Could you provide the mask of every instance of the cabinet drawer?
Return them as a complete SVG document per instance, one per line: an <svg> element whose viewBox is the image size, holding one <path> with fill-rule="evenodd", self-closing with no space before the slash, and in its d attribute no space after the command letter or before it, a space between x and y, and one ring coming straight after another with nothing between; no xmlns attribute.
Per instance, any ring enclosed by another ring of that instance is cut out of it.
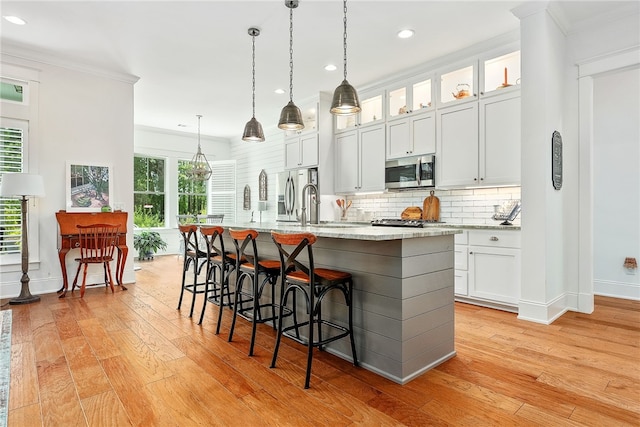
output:
<svg viewBox="0 0 640 427"><path fill-rule="evenodd" d="M469 250L467 245L457 245L456 243L454 252L455 256L454 267L457 270L468 270L468 254Z"/></svg>
<svg viewBox="0 0 640 427"><path fill-rule="evenodd" d="M467 296L468 294L468 271L454 270L454 293L458 295L462 295Z"/></svg>
<svg viewBox="0 0 640 427"><path fill-rule="evenodd" d="M469 245L482 246L498 247L521 248L520 238L521 234L518 230L512 231L507 231L475 230L469 232Z"/></svg>

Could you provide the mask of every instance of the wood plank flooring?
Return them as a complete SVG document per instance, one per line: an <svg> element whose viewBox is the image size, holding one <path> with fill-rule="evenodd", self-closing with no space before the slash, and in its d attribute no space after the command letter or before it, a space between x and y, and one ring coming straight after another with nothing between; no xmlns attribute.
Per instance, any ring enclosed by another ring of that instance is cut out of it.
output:
<svg viewBox="0 0 640 427"><path fill-rule="evenodd" d="M141 263L142 269L136 273L136 284L112 294L102 286L88 288L83 300L77 292L59 300L55 294L44 295L40 304L1 307L14 310L8 426L189 426L202 425L241 426L416 426L439 425L564 426L640 426L640 302L597 297L594 314L568 313L549 326L517 320L513 314L456 302L456 357L402 386L326 353L315 353L310 390L304 390L305 349L283 338L277 368L269 369L275 333L269 325L259 325L255 357L247 357L250 324L239 318L232 344L227 342L231 311L225 310L220 336L215 335L217 307L209 304L203 326L196 325L202 302L198 297L193 319L188 318L189 298L176 311L182 262L172 255Z"/></svg>

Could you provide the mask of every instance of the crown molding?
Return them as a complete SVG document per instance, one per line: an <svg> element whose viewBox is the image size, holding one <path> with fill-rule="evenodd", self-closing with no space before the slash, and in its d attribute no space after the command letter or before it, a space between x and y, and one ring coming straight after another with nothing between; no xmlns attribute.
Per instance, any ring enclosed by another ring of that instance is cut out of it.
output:
<svg viewBox="0 0 640 427"><path fill-rule="evenodd" d="M24 66L30 66L30 64L25 64L25 61L55 66L68 69L109 79L131 84L135 84L139 79L139 77L131 74L110 70L96 66L80 63L71 59L58 55L52 52L46 52L35 50L31 47L25 45L10 43L2 41L2 61Z"/></svg>

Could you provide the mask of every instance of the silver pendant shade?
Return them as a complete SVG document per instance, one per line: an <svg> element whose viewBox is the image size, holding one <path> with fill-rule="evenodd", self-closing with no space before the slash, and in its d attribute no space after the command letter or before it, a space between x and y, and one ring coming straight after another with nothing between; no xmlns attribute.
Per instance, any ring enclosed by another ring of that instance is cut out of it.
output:
<svg viewBox="0 0 640 427"><path fill-rule="evenodd" d="M190 177L196 181L200 181L200 182L208 180L212 174L212 170L206 157L201 151L200 138L200 120L203 115L197 115L198 123L198 145L197 152L192 159L190 163L189 168L187 172Z"/></svg>
<svg viewBox="0 0 640 427"><path fill-rule="evenodd" d="M344 54L343 58L344 70L344 78L341 84L335 89L330 112L335 115L352 115L361 111L359 99L355 89L347 80L347 1L344 0L343 5L344 18L343 19L344 26L343 39L343 50Z"/></svg>
<svg viewBox="0 0 640 427"><path fill-rule="evenodd" d="M248 33L252 38L252 118L246 123L243 134L242 140L250 142L263 142L265 138L262 126L255 117L255 38L260 35L260 30L252 27L248 29Z"/></svg>
<svg viewBox="0 0 640 427"><path fill-rule="evenodd" d="M285 6L290 9L290 28L289 32L290 36L289 52L290 56L290 83L289 87L290 99L288 104L282 109L278 125L279 128L285 130L302 130L304 126L300 109L294 104L293 99L293 9L298 7L298 0L285 0Z"/></svg>

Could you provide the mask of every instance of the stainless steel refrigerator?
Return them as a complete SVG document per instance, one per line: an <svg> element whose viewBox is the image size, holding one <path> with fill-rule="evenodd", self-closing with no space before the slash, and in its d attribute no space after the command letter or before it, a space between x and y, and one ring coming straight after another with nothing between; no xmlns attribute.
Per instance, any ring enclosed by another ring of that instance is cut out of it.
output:
<svg viewBox="0 0 640 427"><path fill-rule="evenodd" d="M277 210L278 208L277 220L289 222L300 221L302 202L302 191L304 186L308 183L318 185L318 172L316 168L286 171L279 173L277 177ZM314 223L318 221L318 207L316 200L319 202L319 195L313 194L311 190L305 194L306 199L306 208L307 222Z"/></svg>

